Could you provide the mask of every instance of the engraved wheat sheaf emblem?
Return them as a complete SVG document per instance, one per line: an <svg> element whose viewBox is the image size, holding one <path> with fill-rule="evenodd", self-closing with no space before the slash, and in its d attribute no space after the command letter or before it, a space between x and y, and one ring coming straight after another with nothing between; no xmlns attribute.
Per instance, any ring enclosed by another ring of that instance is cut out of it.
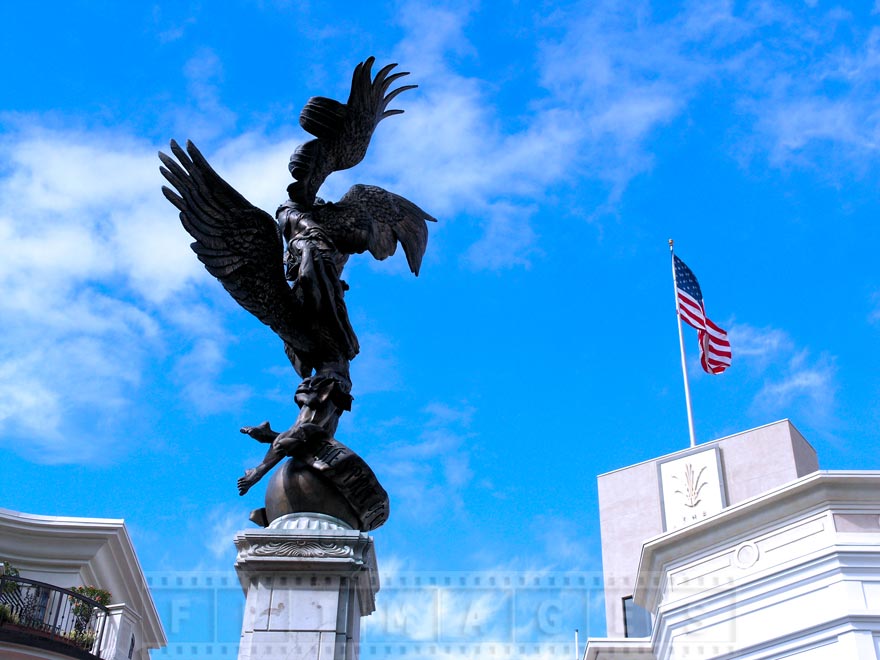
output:
<svg viewBox="0 0 880 660"><path fill-rule="evenodd" d="M702 500L700 494L702 490L707 484L703 479L703 475L706 469L704 465L696 474L692 464L686 463L684 469L684 475L683 479L677 475L673 475L673 479L683 483L680 489L676 489L673 493L681 495L684 499L684 505L689 508L694 508L700 504Z"/></svg>

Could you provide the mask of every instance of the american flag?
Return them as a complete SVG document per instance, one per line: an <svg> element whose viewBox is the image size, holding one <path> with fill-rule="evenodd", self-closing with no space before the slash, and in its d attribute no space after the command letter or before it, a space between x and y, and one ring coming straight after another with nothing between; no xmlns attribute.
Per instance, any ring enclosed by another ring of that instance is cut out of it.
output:
<svg viewBox="0 0 880 660"><path fill-rule="evenodd" d="M677 293L679 304L679 314L682 320L698 330L701 365L706 373L721 374L731 363L731 346L726 332L710 320L706 315L701 290L695 275L681 259L673 255Z"/></svg>

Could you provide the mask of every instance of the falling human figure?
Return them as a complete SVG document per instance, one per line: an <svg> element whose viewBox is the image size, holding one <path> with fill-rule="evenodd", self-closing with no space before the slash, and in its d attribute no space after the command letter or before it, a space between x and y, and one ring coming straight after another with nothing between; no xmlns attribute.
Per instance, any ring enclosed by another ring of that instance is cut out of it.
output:
<svg viewBox="0 0 880 660"><path fill-rule="evenodd" d="M278 208L275 219L252 205L216 173L191 141L185 150L172 140L170 148L177 161L161 152L162 173L177 192L163 186L163 193L180 211L181 224L193 237L192 250L237 302L277 333L295 370L303 379L294 396L300 412L292 428L279 434L267 422L241 431L270 446L263 461L237 480L242 496L286 456L331 479L356 513L364 509L364 483L370 484L369 509L384 497L384 511L369 514L374 529L387 518L387 496L366 463L334 438L340 415L352 406L349 364L359 351L359 343L350 323L344 299L347 284L340 277L350 255L367 251L380 261L394 254L400 241L412 272L417 276L427 243L427 223L436 220L407 199L375 186L355 185L336 203L322 201L316 194L329 174L355 166L364 158L375 128L383 118L404 112L386 108L397 95L416 86L407 84L389 92L392 83L408 73L391 73L396 64L386 65L372 77L373 57L355 67L347 104L323 97L310 98L300 116L300 125L316 138L300 146L290 158L289 169L294 180L288 187L288 198ZM365 515L358 514L359 523L363 528ZM326 462L331 455L340 465Z"/></svg>

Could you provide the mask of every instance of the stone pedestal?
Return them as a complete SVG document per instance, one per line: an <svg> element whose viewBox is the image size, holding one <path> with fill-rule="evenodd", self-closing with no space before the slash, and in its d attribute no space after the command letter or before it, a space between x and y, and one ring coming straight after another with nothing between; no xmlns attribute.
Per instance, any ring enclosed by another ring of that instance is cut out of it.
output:
<svg viewBox="0 0 880 660"><path fill-rule="evenodd" d="M239 532L234 539L238 552L235 567L246 596L239 660L256 660L264 658L296 658L300 660L357 660L359 651L360 618L373 613L379 584L372 538L336 518L321 514L288 514L274 521L269 528Z"/></svg>

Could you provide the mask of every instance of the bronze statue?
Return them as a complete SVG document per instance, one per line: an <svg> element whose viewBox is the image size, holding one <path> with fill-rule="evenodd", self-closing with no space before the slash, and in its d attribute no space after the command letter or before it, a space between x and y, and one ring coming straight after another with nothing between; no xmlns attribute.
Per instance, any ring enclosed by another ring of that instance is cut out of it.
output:
<svg viewBox="0 0 880 660"><path fill-rule="evenodd" d="M417 276L427 243L427 222L436 220L409 200L375 186L355 185L336 203L322 201L316 194L329 174L355 166L364 158L373 132L382 119L404 111L387 109L393 98L416 85L405 85L388 92L393 82L409 73L391 73L397 64L386 65L372 77L372 56L355 67L348 102L344 104L328 98L312 97L301 111L300 125L316 138L300 146L290 158L289 169L294 181L288 188L288 196L273 218L247 201L213 170L192 142L187 142L186 152L174 141L170 144L175 160L160 151L161 172L177 192L163 186L164 196L180 210L180 221L194 239L192 250L239 304L269 326L283 341L286 354L302 380L294 397L301 411L291 429L278 434L266 423L240 431L270 446L263 461L238 479L239 494L244 494L286 456L291 458L269 486L265 508L253 512L252 519L264 526L284 513L307 511L332 514L363 530L374 529L388 518L388 497L365 462L334 437L341 414L352 407L349 365L360 349L349 320L343 294L349 287L340 277L349 255L368 251L380 261L394 254L400 241L411 270Z"/></svg>

